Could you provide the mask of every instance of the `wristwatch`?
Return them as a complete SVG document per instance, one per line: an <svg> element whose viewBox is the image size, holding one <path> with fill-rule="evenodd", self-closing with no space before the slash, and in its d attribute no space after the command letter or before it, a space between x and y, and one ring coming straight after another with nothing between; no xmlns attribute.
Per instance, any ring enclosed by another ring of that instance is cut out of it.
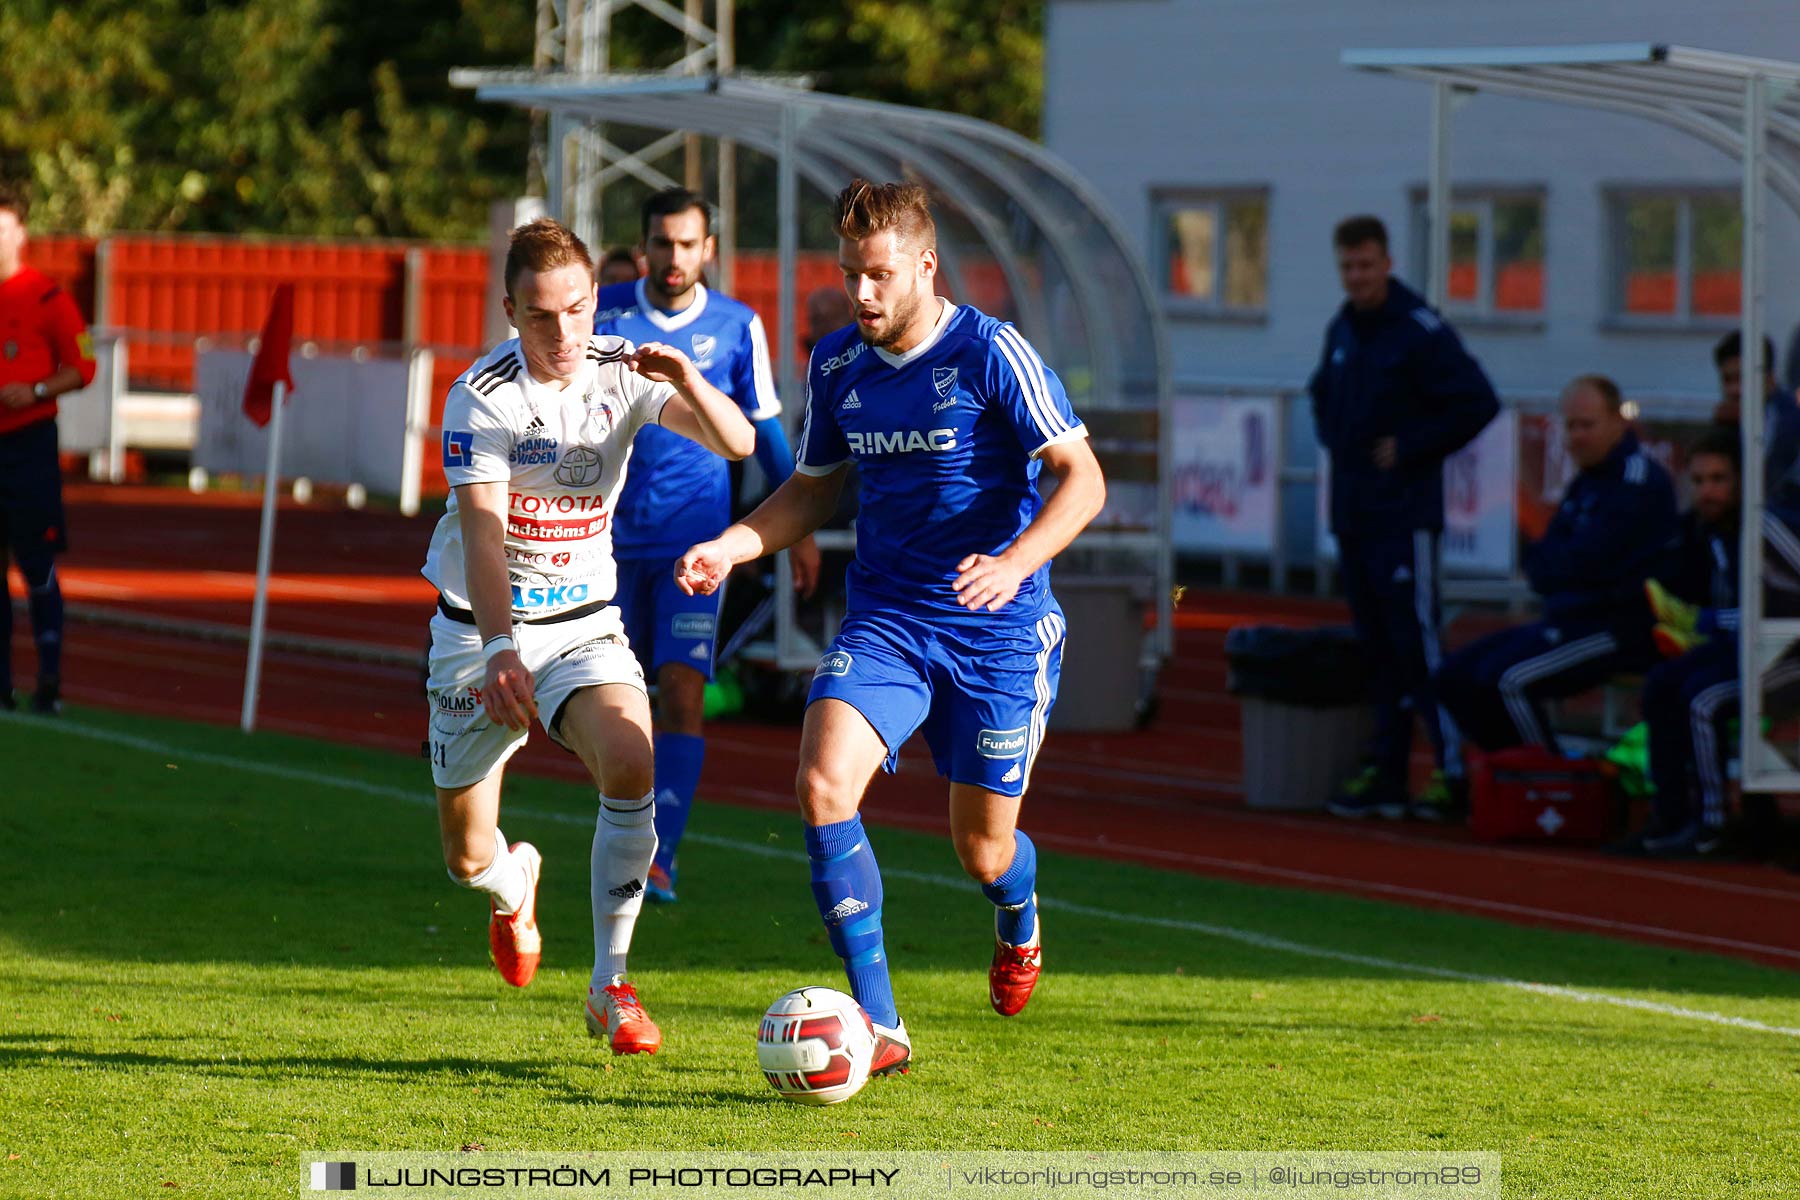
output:
<svg viewBox="0 0 1800 1200"><path fill-rule="evenodd" d="M41 380L32 385L32 393L36 400L41 402L51 399L51 394L46 381Z"/></svg>

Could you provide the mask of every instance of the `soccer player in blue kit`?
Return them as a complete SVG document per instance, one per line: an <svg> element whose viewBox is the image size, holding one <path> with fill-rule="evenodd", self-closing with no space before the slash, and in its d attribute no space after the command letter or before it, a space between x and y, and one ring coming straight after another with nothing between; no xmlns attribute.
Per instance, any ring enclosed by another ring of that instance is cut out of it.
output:
<svg viewBox="0 0 1800 1200"><path fill-rule="evenodd" d="M713 673L719 595L688 595L676 587L671 566L689 545L716 536L731 518L730 474L726 460L653 423L637 433L614 534L621 606L629 640L657 688L655 755L656 831L659 845L646 882L646 899L666 903L675 901L676 856L702 774L704 690ZM600 290L595 332L621 336L634 343L671 343L685 351L709 383L736 401L756 430L756 459L771 487L783 483L792 472L792 453L780 423L766 336L760 319L746 304L708 289L700 279L715 250L707 202L696 192L674 187L651 195L642 208L642 249L648 269L645 277ZM790 548L790 562L797 592L810 596L818 581L820 555L810 535Z"/></svg>
<svg viewBox="0 0 1800 1200"><path fill-rule="evenodd" d="M894 771L899 748L922 728L939 773L948 779L951 835L960 862L996 907L996 948L989 972L990 1004L1007 1017L1022 1011L1040 974L1041 946L1035 890L1037 856L1016 821L1056 692L1064 639L1064 617L1048 586L1048 564L1105 504L1105 480L1060 382L1013 326L935 296L936 236L924 187L909 183L872 184L857 179L836 198L840 266L857 321L814 347L796 473L744 521L689 549L675 568L683 591L716 590L732 567L799 540L831 516L850 461L859 467L862 491L846 619L813 676L796 781L816 903L854 994L877 1028L873 1074L904 1072L912 1044L897 1011L882 940L882 881L858 806L878 766ZM1059 480L1049 499L1041 501L1036 484L1044 467Z"/></svg>

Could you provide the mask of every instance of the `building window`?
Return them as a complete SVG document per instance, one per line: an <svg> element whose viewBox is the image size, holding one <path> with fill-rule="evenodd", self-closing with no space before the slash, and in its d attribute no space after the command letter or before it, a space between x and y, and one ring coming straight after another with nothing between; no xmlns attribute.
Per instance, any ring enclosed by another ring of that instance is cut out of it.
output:
<svg viewBox="0 0 1800 1200"><path fill-rule="evenodd" d="M1171 311L1201 315L1260 316L1266 312L1268 301L1268 199L1266 191L1240 190L1211 192L1182 190L1157 193L1153 204L1157 244L1154 260L1158 263L1164 297Z"/></svg>
<svg viewBox="0 0 1800 1200"><path fill-rule="evenodd" d="M1742 245L1742 221L1738 194L1721 191L1631 191L1613 195L1609 208L1612 237L1612 306L1615 317L1636 321L1707 324L1733 322L1740 312Z"/></svg>
<svg viewBox="0 0 1800 1200"><path fill-rule="evenodd" d="M1544 313L1545 229L1543 194L1535 191L1467 191L1459 189L1454 192L1450 217L1450 257L1445 307L1449 313L1501 319L1536 319ZM1422 287L1429 278L1430 235L1426 194L1421 190L1413 193L1415 263L1416 279Z"/></svg>

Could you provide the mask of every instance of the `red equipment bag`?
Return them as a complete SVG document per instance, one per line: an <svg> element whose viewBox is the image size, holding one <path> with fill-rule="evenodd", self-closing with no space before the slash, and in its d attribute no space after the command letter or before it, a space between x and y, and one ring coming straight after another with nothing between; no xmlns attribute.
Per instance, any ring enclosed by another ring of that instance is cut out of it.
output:
<svg viewBox="0 0 1800 1200"><path fill-rule="evenodd" d="M1477 838L1489 841L1542 841L1594 845L1609 838L1617 806L1612 766L1604 762L1567 758L1538 747L1522 746L1492 753L1470 755L1470 825Z"/></svg>

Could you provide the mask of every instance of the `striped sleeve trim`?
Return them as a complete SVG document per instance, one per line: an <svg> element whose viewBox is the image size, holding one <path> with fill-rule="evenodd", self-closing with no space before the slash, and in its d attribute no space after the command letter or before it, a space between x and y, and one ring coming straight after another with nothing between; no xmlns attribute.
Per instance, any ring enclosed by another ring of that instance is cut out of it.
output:
<svg viewBox="0 0 1800 1200"><path fill-rule="evenodd" d="M1060 413L1048 385L1047 376L1040 358L1019 333L1011 325L1004 325L994 334L994 345L1006 359L1020 385L1029 412L1045 444L1070 431L1071 425Z"/></svg>
<svg viewBox="0 0 1800 1200"><path fill-rule="evenodd" d="M468 381L468 386L474 391L483 395L490 394L501 385L516 378L522 368L522 360L515 354L509 354L499 362L476 375Z"/></svg>
<svg viewBox="0 0 1800 1200"><path fill-rule="evenodd" d="M783 410L776 391L765 329L759 316L753 315L748 326L754 393L754 407L747 415L750 420L761 420L776 416Z"/></svg>
<svg viewBox="0 0 1800 1200"><path fill-rule="evenodd" d="M1030 457L1037 458L1046 450L1053 446L1060 444L1087 438L1089 434L1084 424L1078 424L1062 433L1050 438L1030 451Z"/></svg>

